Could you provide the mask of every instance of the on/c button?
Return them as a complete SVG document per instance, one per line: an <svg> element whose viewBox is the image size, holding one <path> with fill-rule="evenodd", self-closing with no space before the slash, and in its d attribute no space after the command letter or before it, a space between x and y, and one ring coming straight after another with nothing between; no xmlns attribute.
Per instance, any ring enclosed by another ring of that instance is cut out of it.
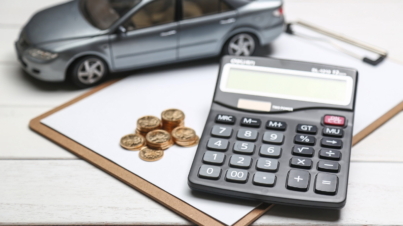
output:
<svg viewBox="0 0 403 226"><path fill-rule="evenodd" d="M324 118L324 124L328 125L339 126L344 126L345 124L345 117L341 116L327 115L325 115Z"/></svg>

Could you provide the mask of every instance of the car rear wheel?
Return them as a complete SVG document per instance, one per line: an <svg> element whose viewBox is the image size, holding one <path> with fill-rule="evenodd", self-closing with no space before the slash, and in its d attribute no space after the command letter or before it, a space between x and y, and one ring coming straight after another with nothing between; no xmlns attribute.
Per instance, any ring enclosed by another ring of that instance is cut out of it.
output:
<svg viewBox="0 0 403 226"><path fill-rule="evenodd" d="M253 55L256 51L255 51L259 44L257 40L253 35L246 33L241 33L234 36L230 39L229 40L224 48L224 54L226 55L241 56L249 56Z"/></svg>
<svg viewBox="0 0 403 226"><path fill-rule="evenodd" d="M93 56L83 57L80 61L79 59L73 66L72 73L72 80L74 84L81 88L85 88L89 87L94 86L100 83L104 80L108 73L107 67L104 61L97 57Z"/></svg>

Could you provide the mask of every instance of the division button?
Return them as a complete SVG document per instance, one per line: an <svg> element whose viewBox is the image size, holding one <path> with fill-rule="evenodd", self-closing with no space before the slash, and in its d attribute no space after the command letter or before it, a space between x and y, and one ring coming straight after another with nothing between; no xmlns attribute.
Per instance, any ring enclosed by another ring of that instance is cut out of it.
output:
<svg viewBox="0 0 403 226"><path fill-rule="evenodd" d="M212 136L219 137L227 138L231 137L232 133L232 128L227 126L215 125L212 130L211 133Z"/></svg>
<svg viewBox="0 0 403 226"><path fill-rule="evenodd" d="M328 161L322 160L318 162L318 170L325 171L334 172L338 172L339 170L339 164L338 162L330 161Z"/></svg>
<svg viewBox="0 0 403 226"><path fill-rule="evenodd" d="M218 123L229 124L234 124L236 120L237 119L233 116L232 115L218 114L216 117L215 121Z"/></svg>
<svg viewBox="0 0 403 226"><path fill-rule="evenodd" d="M255 141L256 140L258 136L258 132L257 130L247 129L239 129L238 133L237 134L237 138L241 140Z"/></svg>
<svg viewBox="0 0 403 226"><path fill-rule="evenodd" d="M261 123L261 120L260 119L252 118L247 118L245 117L241 119L241 124L242 126L255 127L260 127Z"/></svg>
<svg viewBox="0 0 403 226"><path fill-rule="evenodd" d="M235 182L244 183L247 181L248 177L248 171L239 169L231 169L231 168L227 170L226 176L226 180L229 181Z"/></svg>
<svg viewBox="0 0 403 226"><path fill-rule="evenodd" d="M282 149L281 147L277 146L266 145L262 145L260 149L260 155L266 157L272 157L276 158L280 157Z"/></svg>
<svg viewBox="0 0 403 226"><path fill-rule="evenodd" d="M297 132L302 133L312 134L316 134L317 132L317 126L304 124L298 124L297 127Z"/></svg>
<svg viewBox="0 0 403 226"><path fill-rule="evenodd" d="M221 172L221 168L216 166L204 165L203 164L199 170L199 177L210 179L218 179L220 176Z"/></svg>
<svg viewBox="0 0 403 226"><path fill-rule="evenodd" d="M323 121L325 125L342 126L346 125L345 124L345 117L341 116L327 115L325 115Z"/></svg>
<svg viewBox="0 0 403 226"><path fill-rule="evenodd" d="M312 166L312 160L308 158L296 157L292 157L290 161L290 166L293 167L308 169L310 169Z"/></svg>
<svg viewBox="0 0 403 226"><path fill-rule="evenodd" d="M314 136L304 135L296 135L294 139L294 142L298 144L314 145L316 141L316 138Z"/></svg>
<svg viewBox="0 0 403 226"><path fill-rule="evenodd" d="M251 157L247 156L239 155L232 155L230 161L230 165L231 167L244 168L249 168L251 165L252 161Z"/></svg>
<svg viewBox="0 0 403 226"><path fill-rule="evenodd" d="M343 142L341 140L337 139L327 138L323 138L321 141L321 145L322 147L339 148L339 149L342 148L343 144Z"/></svg>
<svg viewBox="0 0 403 226"><path fill-rule="evenodd" d="M282 133L266 131L264 134L263 139L264 142L274 144L282 144L284 139L284 135Z"/></svg>
<svg viewBox="0 0 403 226"><path fill-rule="evenodd" d="M257 162L256 167L258 170L267 171L271 171L273 172L278 170L278 168L279 164L277 160L266 158L259 158Z"/></svg>
<svg viewBox="0 0 403 226"><path fill-rule="evenodd" d="M335 195L337 190L338 184L338 178L337 176L333 174L323 173L318 173L316 177L315 186L315 192L317 193L331 195Z"/></svg>
<svg viewBox="0 0 403 226"><path fill-rule="evenodd" d="M225 159L225 155L223 153L208 151L206 151L203 157L203 162L205 163L221 165L223 164Z"/></svg>
<svg viewBox="0 0 403 226"><path fill-rule="evenodd" d="M308 156L310 157L314 155L314 149L311 147L297 145L293 147L292 153L295 155L304 156Z"/></svg>
<svg viewBox="0 0 403 226"><path fill-rule="evenodd" d="M324 136L341 137L343 137L343 130L339 128L325 127L324 127L322 132Z"/></svg>
<svg viewBox="0 0 403 226"><path fill-rule="evenodd" d="M267 122L266 127L268 129L275 130L279 130L283 131L286 130L287 126L288 125L284 122L280 121L273 121L271 120Z"/></svg>
<svg viewBox="0 0 403 226"><path fill-rule="evenodd" d="M292 190L307 191L308 189L309 184L310 180L310 175L308 171L300 170L290 170L288 174L287 181L287 185L286 183L287 188Z"/></svg>
<svg viewBox="0 0 403 226"><path fill-rule="evenodd" d="M276 179L276 178L275 174L270 173L256 172L253 178L253 182L255 185L266 186L267 186L271 187L275 185Z"/></svg>
<svg viewBox="0 0 403 226"><path fill-rule="evenodd" d="M234 152L242 154L253 154L255 149L255 144L253 143L240 141L236 141L235 145L234 146Z"/></svg>
<svg viewBox="0 0 403 226"><path fill-rule="evenodd" d="M213 150L226 151L227 149L229 144L228 140L221 139L215 138L210 138L207 145L207 148Z"/></svg>
<svg viewBox="0 0 403 226"><path fill-rule="evenodd" d="M340 160L341 156L341 152L337 150L325 149L321 149L319 153L319 157L325 159L336 160Z"/></svg>

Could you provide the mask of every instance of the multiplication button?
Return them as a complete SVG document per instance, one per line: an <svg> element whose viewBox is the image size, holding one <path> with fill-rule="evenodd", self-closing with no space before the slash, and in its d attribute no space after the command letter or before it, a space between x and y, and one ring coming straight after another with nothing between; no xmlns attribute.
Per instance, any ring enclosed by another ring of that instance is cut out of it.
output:
<svg viewBox="0 0 403 226"><path fill-rule="evenodd" d="M312 166L312 160L308 158L298 157L292 157L290 161L290 166L293 167L299 168L310 169Z"/></svg>
<svg viewBox="0 0 403 226"><path fill-rule="evenodd" d="M316 141L316 138L314 136L302 135L296 135L294 139L294 142L298 144L314 145Z"/></svg>
<svg viewBox="0 0 403 226"><path fill-rule="evenodd" d="M227 170L226 176L226 180L228 181L241 183L245 183L247 181L248 177L248 171L239 169L231 169L231 168Z"/></svg>
<svg viewBox="0 0 403 226"><path fill-rule="evenodd" d="M275 185L276 179L276 178L275 174L270 173L256 172L253 178L253 182L255 185L266 186L267 186L271 187Z"/></svg>
<svg viewBox="0 0 403 226"><path fill-rule="evenodd" d="M207 145L207 148L213 150L226 151L228 148L229 143L228 140L221 139L215 138L210 138Z"/></svg>
<svg viewBox="0 0 403 226"><path fill-rule="evenodd" d="M212 130L211 133L212 136L219 137L227 138L231 137L232 133L232 128L227 126L223 126L215 125Z"/></svg>
<svg viewBox="0 0 403 226"><path fill-rule="evenodd" d="M199 177L210 179L218 179L220 176L221 172L221 168L216 166L204 165L202 165L199 170Z"/></svg>
<svg viewBox="0 0 403 226"><path fill-rule="evenodd" d="M273 132L268 131L264 133L263 140L264 142L274 144L282 144L284 139L284 135L282 134L283 133Z"/></svg>
<svg viewBox="0 0 403 226"><path fill-rule="evenodd" d="M318 173L316 177L315 187L315 191L316 193L332 195L336 194L338 182L338 178L336 175L325 173Z"/></svg>
<svg viewBox="0 0 403 226"><path fill-rule="evenodd" d="M287 181L287 185L286 183L287 188L292 190L307 191L308 189L310 179L310 175L308 171L298 170L290 170L288 174Z"/></svg>

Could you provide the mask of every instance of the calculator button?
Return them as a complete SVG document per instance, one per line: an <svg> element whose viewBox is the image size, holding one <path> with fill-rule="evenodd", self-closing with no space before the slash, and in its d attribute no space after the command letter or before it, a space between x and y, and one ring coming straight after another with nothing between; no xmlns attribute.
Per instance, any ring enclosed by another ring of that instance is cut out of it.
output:
<svg viewBox="0 0 403 226"><path fill-rule="evenodd" d="M341 137L343 137L343 130L339 128L325 127L324 127L322 132L324 136Z"/></svg>
<svg viewBox="0 0 403 226"><path fill-rule="evenodd" d="M277 160L266 158L259 158L257 162L256 167L258 170L267 171L277 171L279 164Z"/></svg>
<svg viewBox="0 0 403 226"><path fill-rule="evenodd" d="M319 157L325 159L336 160L340 160L341 156L341 152L336 150L325 149L321 149L319 153Z"/></svg>
<svg viewBox="0 0 403 226"><path fill-rule="evenodd" d="M339 170L339 164L338 162L330 161L326 161L322 160L318 162L318 170L325 171L334 172L338 172Z"/></svg>
<svg viewBox="0 0 403 226"><path fill-rule="evenodd" d="M202 165L199 170L199 177L201 177L209 179L218 179L220 176L221 172L221 168L216 166L204 165Z"/></svg>
<svg viewBox="0 0 403 226"><path fill-rule="evenodd" d="M336 194L338 182L338 178L337 176L333 174L323 173L318 173L316 177L315 188L315 192L318 193L332 195Z"/></svg>
<svg viewBox="0 0 403 226"><path fill-rule="evenodd" d="M327 115L325 115L323 121L325 125L342 126L346 125L345 124L345 117L341 116Z"/></svg>
<svg viewBox="0 0 403 226"><path fill-rule="evenodd" d="M246 140L255 141L257 139L258 135L258 131L256 130L244 129L240 129L237 134L237 138L241 140Z"/></svg>
<svg viewBox="0 0 403 226"><path fill-rule="evenodd" d="M280 157L282 149L281 147L268 145L262 145L260 149L260 155L266 157L273 157L277 158Z"/></svg>
<svg viewBox="0 0 403 226"><path fill-rule="evenodd" d="M321 141L321 146L323 147L338 148L342 148L343 143L342 142L341 140L329 138L323 138Z"/></svg>
<svg viewBox="0 0 403 226"><path fill-rule="evenodd" d="M294 139L294 142L298 144L301 144L314 145L316 141L316 138L314 136L302 135L296 135Z"/></svg>
<svg viewBox="0 0 403 226"><path fill-rule="evenodd" d="M219 164L219 165L223 164L225 159L225 155L223 153L208 151L206 151L203 157L203 162L206 163L215 164Z"/></svg>
<svg viewBox="0 0 403 226"><path fill-rule="evenodd" d="M239 155L232 155L230 161L230 166L240 168L249 168L251 165L252 161L251 157L247 156Z"/></svg>
<svg viewBox="0 0 403 226"><path fill-rule="evenodd" d="M218 114L216 117L215 121L218 123L229 124L234 124L236 120L237 119L233 116L232 115Z"/></svg>
<svg viewBox="0 0 403 226"><path fill-rule="evenodd" d="M286 130L287 124L285 122L279 121L271 121L271 120L267 122L266 127L268 129L276 130L280 130L282 131Z"/></svg>
<svg viewBox="0 0 403 226"><path fill-rule="evenodd" d="M232 128L227 126L223 126L215 125L212 130L211 133L212 136L219 137L227 138L231 137L232 133Z"/></svg>
<svg viewBox="0 0 403 226"><path fill-rule="evenodd" d="M255 149L255 144L253 143L248 142L236 141L235 145L234 146L234 152L242 154L253 154Z"/></svg>
<svg viewBox="0 0 403 226"><path fill-rule="evenodd" d="M228 140L219 139L215 138L210 138L207 145L207 148L212 150L216 150L223 151L227 150L229 144Z"/></svg>
<svg viewBox="0 0 403 226"><path fill-rule="evenodd" d="M281 133L267 131L264 133L263 140L264 142L274 144L282 144L284 139L284 135Z"/></svg>
<svg viewBox="0 0 403 226"><path fill-rule="evenodd" d="M308 158L297 157L293 157L292 159L291 157L290 164L293 167L308 169L310 169L312 166L312 160Z"/></svg>
<svg viewBox="0 0 403 226"><path fill-rule="evenodd" d="M227 181L238 182L243 183L247 181L248 175L248 171L239 169L228 169L226 175L226 179Z"/></svg>
<svg viewBox="0 0 403 226"><path fill-rule="evenodd" d="M302 133L312 134L316 134L317 132L317 126L304 124L298 124L297 127L297 132Z"/></svg>
<svg viewBox="0 0 403 226"><path fill-rule="evenodd" d="M298 170L290 170L288 174L287 181L287 188L290 189L294 190L307 191L308 189L310 179L310 175L308 171Z"/></svg>
<svg viewBox="0 0 403 226"><path fill-rule="evenodd" d="M266 186L270 186L270 187L274 186L276 181L276 177L275 174L270 173L256 172L254 175L253 179L253 183L256 185Z"/></svg>
<svg viewBox="0 0 403 226"><path fill-rule="evenodd" d="M241 119L241 125L243 126L256 127L260 127L261 123L261 120L260 119L252 118L247 118L245 117Z"/></svg>
<svg viewBox="0 0 403 226"><path fill-rule="evenodd" d="M309 157L313 156L314 152L314 149L311 147L296 145L295 147L294 145L292 152L294 155L305 156L311 156Z"/></svg>

